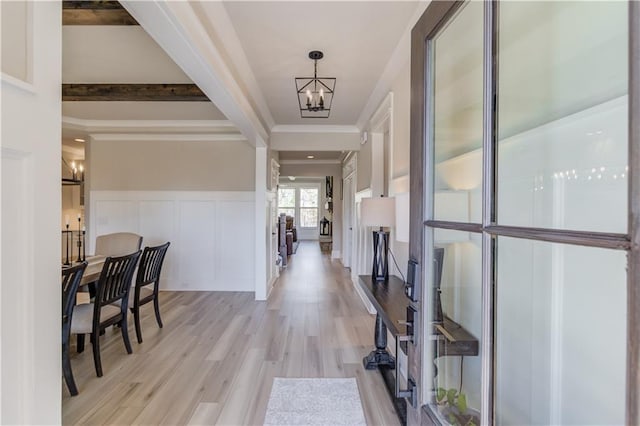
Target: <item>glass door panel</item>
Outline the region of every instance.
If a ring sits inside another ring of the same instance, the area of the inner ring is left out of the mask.
[[[449,23],[433,40],[433,101],[434,105],[433,128],[435,167],[433,168],[435,193],[434,198],[434,219],[448,221],[481,223],[482,217],[481,197],[482,187],[483,82],[483,2],[468,2],[452,19]]]
[[[431,335],[428,340],[434,342],[432,349],[434,372],[434,396],[431,409],[443,422],[453,424],[475,424],[479,426],[481,397],[481,360],[479,354],[481,335],[481,275],[482,252],[481,235],[467,232],[447,230],[443,240],[441,230],[435,230],[434,260],[432,291],[431,321],[430,325]]]
[[[561,424],[566,425],[605,424],[624,424],[626,339],[626,252],[500,237],[497,242],[496,369],[496,424],[511,425]]]
[[[628,59],[628,2],[499,2],[498,98],[498,221],[500,225],[622,233],[627,232]]]

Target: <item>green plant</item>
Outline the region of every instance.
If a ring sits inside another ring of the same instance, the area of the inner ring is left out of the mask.
[[[438,404],[446,408],[443,413],[446,415],[447,419],[452,425],[467,426],[478,426],[478,420],[477,416],[467,413],[468,408],[465,394],[460,392],[456,388],[446,389],[441,387],[437,389],[436,396],[436,400]]]

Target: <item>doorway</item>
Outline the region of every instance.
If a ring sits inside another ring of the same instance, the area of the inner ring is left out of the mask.
[[[354,208],[355,180],[354,177],[356,173],[352,173],[343,179],[343,210],[344,214],[343,227],[343,256],[342,260],[343,264],[346,268],[352,268],[353,236]]]

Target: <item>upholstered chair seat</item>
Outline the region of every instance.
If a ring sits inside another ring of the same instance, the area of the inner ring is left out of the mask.
[[[71,325],[71,334],[88,334],[92,333],[93,321],[93,316],[95,307],[93,303],[79,304],[75,307]],[[100,312],[100,322],[102,323],[120,314],[121,310],[120,306],[110,305],[104,305]]]

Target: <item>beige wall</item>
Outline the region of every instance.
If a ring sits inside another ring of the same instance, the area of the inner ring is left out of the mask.
[[[372,145],[371,136],[369,133],[369,140],[365,144],[361,146],[360,150],[357,154],[357,180],[356,191],[361,191],[370,187],[371,185]]]
[[[394,81],[392,88],[394,99],[393,124],[393,161],[391,173],[392,178],[408,175],[409,171],[409,144],[410,122],[410,62],[408,61]]]
[[[409,175],[409,151],[410,113],[410,63],[408,59],[392,84],[391,92],[393,93],[393,112],[392,133],[393,137],[391,162],[389,164],[390,168],[386,177],[390,180]],[[360,146],[357,159],[357,192],[370,188],[372,184],[373,142],[373,137],[370,126],[367,124],[368,139],[366,143]],[[386,187],[389,182],[385,182],[382,187]],[[381,150],[384,144],[379,144]]]
[[[30,28],[29,10],[31,6],[25,1],[0,1],[1,19],[1,58],[2,72],[24,81],[30,80],[29,75],[29,55],[31,54],[28,36]]]
[[[341,164],[282,164],[280,171],[281,176],[312,177],[318,177],[333,176],[333,226],[333,251],[342,251],[342,204],[341,200],[342,196],[341,192],[342,168]],[[321,192],[324,196],[324,180],[321,186]]]
[[[292,150],[296,151],[319,150],[331,151],[354,150],[359,150],[360,134],[357,132],[321,132],[272,132],[270,139],[270,145],[272,149],[281,151]]]
[[[169,190],[192,191],[255,191],[255,149],[242,141],[189,141],[185,142],[173,141],[101,141],[91,140],[87,167],[90,172],[90,190]]]

